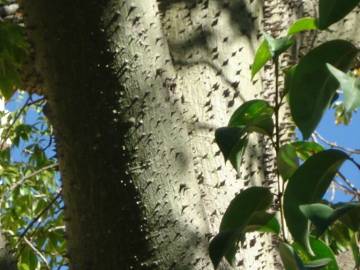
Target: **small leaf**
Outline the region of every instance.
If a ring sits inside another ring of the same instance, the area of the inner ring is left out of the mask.
[[[329,64],[327,64],[327,66],[329,70],[336,79],[337,79],[344,94],[344,102],[345,108],[347,112],[350,112],[360,107],[360,78],[345,73]]]
[[[280,256],[282,260],[285,270],[305,270],[305,268],[300,258],[296,253],[293,248],[293,247],[285,243],[281,242],[279,245],[279,248]]]
[[[273,197],[268,188],[254,186],[256,187],[251,187],[243,191],[232,200],[223,217],[220,226],[220,232],[211,242],[209,248],[210,255],[215,268],[217,267],[223,255],[231,265],[234,259],[235,254],[234,247],[236,247],[237,242],[242,239],[246,231],[251,231],[252,229],[267,226],[272,219],[272,217],[263,213],[271,206]],[[260,223],[264,221],[264,225]]]
[[[325,29],[331,25],[332,24],[340,20],[346,16],[349,13],[359,4],[360,0],[320,0],[319,3],[319,11],[318,26],[321,30]]]
[[[304,17],[306,18],[301,18],[295,22],[289,27],[288,31],[288,35],[293,35],[300,32],[304,31],[313,30],[317,29],[316,19],[311,17]]]
[[[307,219],[300,210],[300,205],[314,203],[318,202],[322,198],[336,173],[341,165],[348,157],[344,152],[337,150],[330,149],[317,153],[305,161],[297,170],[289,180],[284,193],[284,215],[289,230],[295,241],[299,242],[302,245],[312,254],[312,251],[309,242],[309,223]]]
[[[267,135],[271,136],[273,132],[274,126],[272,116],[274,112],[273,108],[269,104],[269,103],[263,100],[255,99],[244,103],[233,113],[227,127],[232,127],[245,128],[248,133],[253,131],[261,133]]]
[[[239,128],[235,127],[224,127],[216,130],[215,135],[215,140],[224,156],[225,161],[229,160],[236,171],[239,171],[240,166],[242,157],[246,148],[247,142],[248,144],[248,139],[244,129]]]
[[[265,34],[264,35],[264,40],[260,45],[257,50],[255,54],[254,61],[251,67],[251,77],[253,78],[257,73],[268,61],[277,57],[282,53],[285,51],[294,44],[294,40],[290,37],[288,36],[275,39],[269,35]]]
[[[338,87],[338,83],[328,70],[325,63],[329,63],[337,67],[342,70],[347,70],[350,66],[354,58],[358,52],[357,48],[349,42],[342,40],[333,40],[322,44],[311,51],[301,59],[294,72],[291,82],[291,88],[289,94],[289,100],[291,113],[294,121],[301,131],[305,139],[309,138],[321,119],[324,112],[328,107]]]
[[[251,78],[253,78],[268,61],[271,60],[272,57],[268,43],[265,39],[260,45],[257,50],[255,55],[253,64],[251,66]]]
[[[311,220],[311,222],[316,226],[317,232],[318,237],[334,222],[353,208],[360,207],[360,204],[354,203],[346,203],[339,207],[334,209],[324,204],[318,203],[313,204],[300,205],[300,209],[304,216]]]

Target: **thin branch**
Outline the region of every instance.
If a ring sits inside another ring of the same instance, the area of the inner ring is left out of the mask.
[[[32,177],[36,176],[44,171],[57,167],[58,167],[59,164],[58,163],[54,163],[43,167],[36,171],[22,178],[18,181],[12,184],[8,190],[1,196],[0,201],[0,205],[2,205],[2,204],[5,199],[6,195],[12,192],[22,185],[25,181]]]
[[[60,190],[54,198],[49,202],[47,206],[43,208],[40,212],[27,226],[24,230],[19,237],[19,238],[16,245],[20,242],[22,238],[24,238],[27,233],[41,217],[47,212],[60,197],[61,195],[61,190],[62,192],[61,188]]]
[[[38,255],[45,264],[47,268],[47,269],[51,270],[50,266],[45,257],[26,237],[24,237],[24,240],[27,245]]]
[[[360,155],[360,149],[354,149],[343,147],[336,144],[338,143],[332,142],[326,139],[317,132],[316,131],[312,134],[314,135],[313,138],[315,137],[319,139],[322,142],[326,144],[332,148],[336,148],[343,151],[348,153],[349,154],[353,154]]]

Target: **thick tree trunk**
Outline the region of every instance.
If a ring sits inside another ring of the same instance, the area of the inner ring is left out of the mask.
[[[272,99],[272,69],[267,68],[261,79],[251,84],[249,69],[263,24],[266,31],[278,34],[292,19],[299,7],[292,6],[292,1],[279,0],[263,1],[221,0],[184,1],[126,0],[55,0],[27,0],[22,3],[26,14],[26,22],[35,51],[38,68],[45,80],[51,120],[56,130],[58,153],[63,182],[70,262],[73,270],[103,269],[212,269],[207,252],[208,240],[217,231],[220,219],[230,200],[242,189],[251,185],[272,184],[273,164],[272,152],[264,138],[254,137],[244,159],[241,172],[237,175],[225,164],[214,141],[214,129],[226,124],[232,111],[241,103],[255,97]],[[265,235],[251,234],[239,254],[238,266],[243,269],[275,269],[278,265],[271,238]]]

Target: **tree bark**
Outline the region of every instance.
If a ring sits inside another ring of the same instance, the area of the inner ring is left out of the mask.
[[[254,136],[243,160],[241,172],[235,175],[229,164],[225,164],[214,141],[214,128],[226,125],[233,110],[244,101],[255,98],[273,99],[273,69],[269,67],[252,83],[250,79],[250,67],[262,31],[278,34],[294,20],[301,7],[288,0],[228,0],[173,1],[137,0],[54,0],[25,0],[22,4],[25,11],[27,28],[36,54],[37,69],[43,76],[50,110],[49,117],[56,130],[58,156],[62,175],[69,254],[71,269],[81,270],[102,269],[212,269],[207,250],[209,240],[217,231],[220,220],[231,199],[241,190],[252,185],[266,185],[272,187],[274,171],[273,152],[266,139]],[[278,269],[279,264],[271,237],[250,233],[238,256],[237,266],[241,269]],[[282,131],[282,141],[288,140],[291,133]],[[282,128],[289,125],[284,120]],[[223,269],[231,268],[224,263]]]

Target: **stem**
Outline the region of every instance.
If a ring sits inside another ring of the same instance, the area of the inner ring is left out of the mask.
[[[275,149],[277,154],[280,148],[280,134],[279,117],[279,113],[281,102],[280,100],[279,102],[279,61],[277,57],[274,59],[275,73],[275,105],[274,109],[275,117]],[[283,207],[282,198],[283,194],[284,186],[283,182],[281,180],[278,168],[276,168],[276,173],[278,189],[278,198],[280,214],[281,224],[283,239],[286,242],[285,221],[283,211]]]

